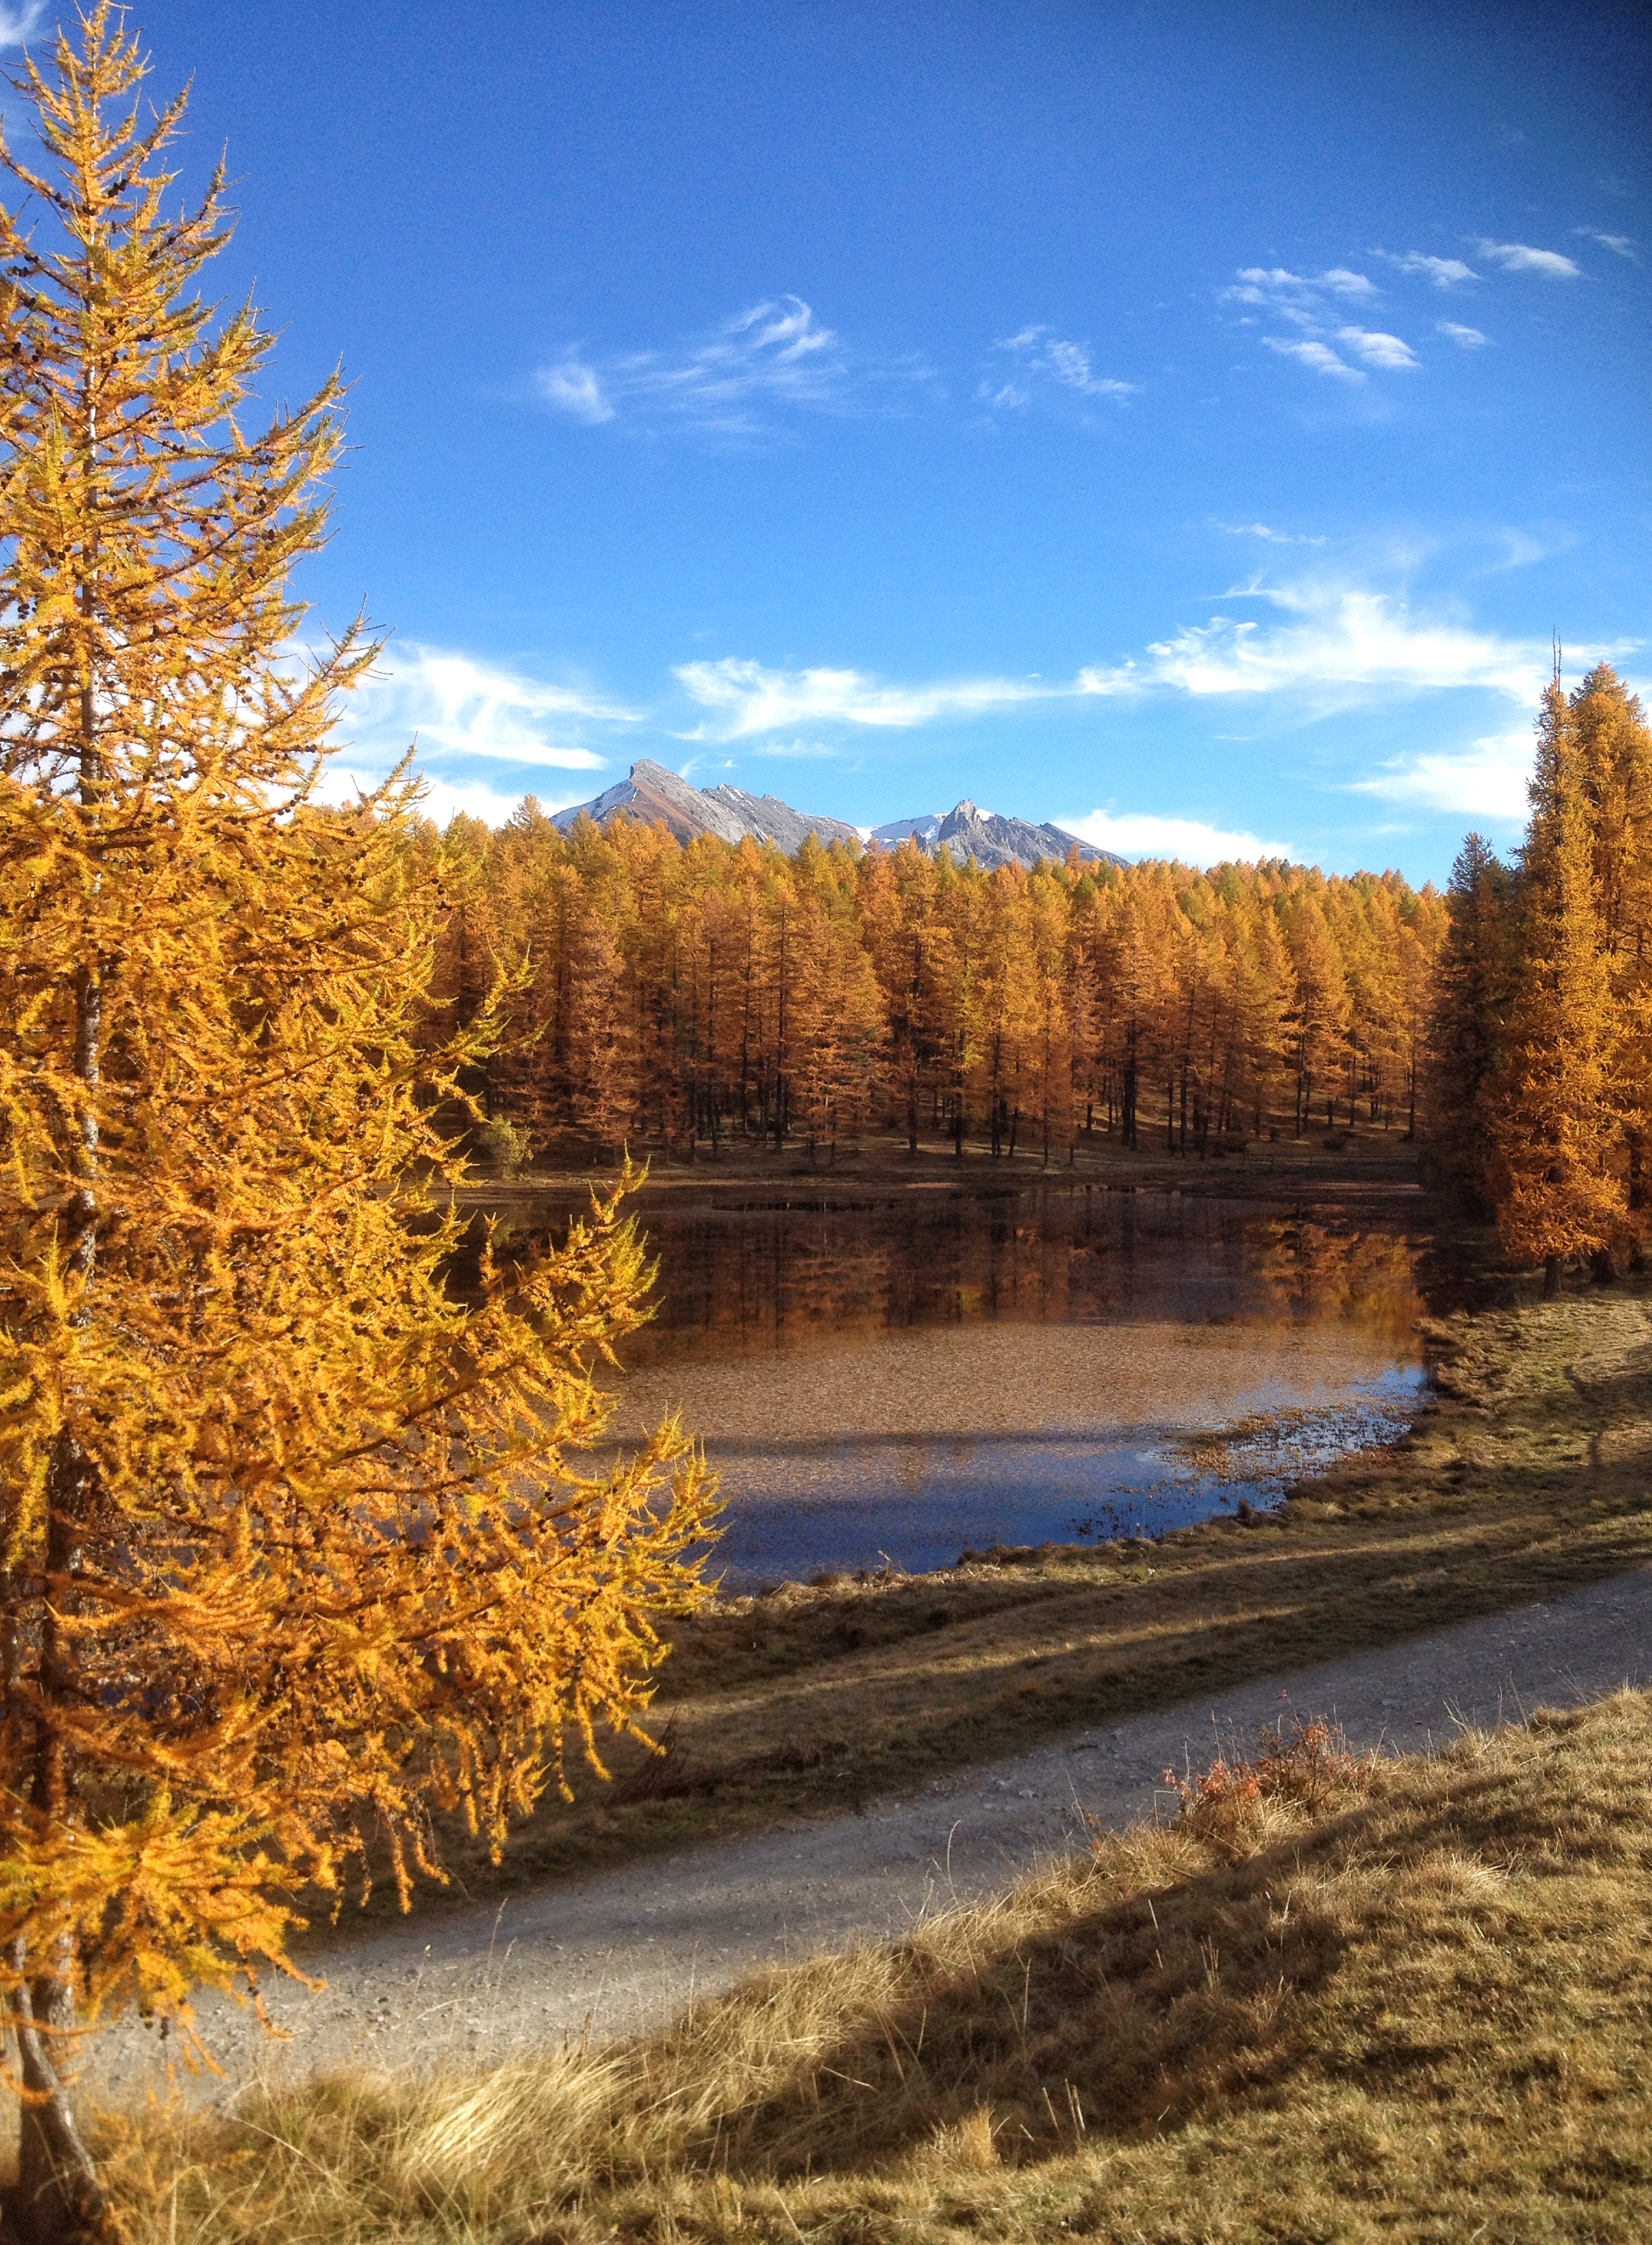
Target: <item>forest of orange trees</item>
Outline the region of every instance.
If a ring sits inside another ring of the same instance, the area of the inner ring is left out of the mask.
[[[740,1145],[796,1143],[818,1161],[868,1127],[1058,1163],[1087,1142],[1200,1157],[1364,1123],[1425,1139],[1432,1174],[1499,1211],[1512,1252],[1530,1262],[1634,1251],[1641,1221],[1652,1001],[1652,743],[1638,703],[1604,666],[1571,693],[1545,696],[1530,831],[1513,869],[1471,835],[1445,896],[1390,872],[1334,876],[1274,860],[1199,871],[1166,863],[982,868],[920,852],[806,844],[794,858],[749,841],[678,843],[660,825],[580,824],[565,836],[529,800],[502,831],[457,818],[441,840],[454,899],[436,984],[443,1006],[468,1020],[496,995],[507,1026],[479,1089],[486,1109],[538,1150],[561,1143],[612,1156],[625,1143],[680,1160]]]

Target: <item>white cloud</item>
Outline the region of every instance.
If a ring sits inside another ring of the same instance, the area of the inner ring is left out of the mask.
[[[1175,696],[1276,696],[1297,716],[1318,716],[1461,688],[1499,695],[1527,710],[1534,706],[1554,656],[1547,639],[1510,640],[1440,615],[1425,615],[1391,595],[1323,576],[1294,584],[1240,587],[1232,597],[1264,601],[1277,613],[1277,623],[1220,614],[1182,628],[1123,663],[1087,665],[1073,678],[952,678],[928,682],[894,682],[854,669],[774,669],[733,655],[715,662],[686,662],[674,675],[706,717],[678,740],[755,742],[757,755],[824,755],[816,729],[844,725],[896,732],[1034,705]],[[1639,642],[1601,643],[1567,650],[1575,665],[1620,659]],[[1407,763],[1389,775],[1391,791],[1416,796],[1426,765]]]
[[[1020,410],[1029,405],[1040,383],[1047,383],[1084,397],[1119,399],[1135,394],[1138,384],[1095,373],[1089,345],[1056,336],[1047,326],[1034,324],[997,343],[994,349],[1015,355],[1019,363],[1016,376],[999,387],[989,382],[982,391],[986,402],[1000,409]]]
[[[1324,271],[1318,277],[1320,285],[1344,297],[1356,299],[1369,299],[1378,293],[1368,277],[1348,268],[1337,267]]]
[[[1443,620],[1414,616],[1405,605],[1380,593],[1317,580],[1261,593],[1290,620],[1272,628],[1222,615],[1150,646],[1144,659],[1112,668],[1080,671],[1079,690],[1101,695],[1169,690],[1193,695],[1278,694],[1304,695],[1330,708],[1393,695],[1462,688],[1490,688],[1521,703],[1534,704],[1553,661],[1547,641],[1512,641]],[[1598,660],[1617,649],[1579,649],[1578,661]]]
[[[1527,784],[1533,763],[1534,736],[1529,727],[1518,732],[1480,737],[1464,751],[1432,753],[1395,761],[1372,778],[1354,783],[1353,791],[1431,811],[1481,818],[1489,822],[1519,824],[1526,818],[1528,806]]]
[[[433,755],[475,756],[514,764],[578,770],[599,770],[606,760],[588,748],[549,737],[589,720],[606,723],[635,722],[637,715],[587,689],[545,683],[456,652],[415,645],[391,645],[371,675],[343,705],[340,734],[359,755],[366,751],[388,767],[416,740],[422,763]]]
[[[689,737],[733,740],[805,724],[838,722],[881,729],[908,729],[943,716],[962,716],[1073,691],[1033,682],[990,678],[948,682],[917,687],[889,685],[853,669],[817,667],[789,671],[767,668],[755,661],[730,657],[679,666],[674,674],[694,702],[713,715]]]
[[[0,5],[0,48],[21,44],[30,37],[45,11],[44,0],[27,0],[27,4],[21,6]]]
[[[614,417],[614,408],[604,390],[601,379],[595,370],[571,355],[556,364],[541,370],[536,378],[540,395],[552,406],[594,426]]]
[[[1315,302],[1326,293],[1346,299],[1369,301],[1379,293],[1367,276],[1338,266],[1312,276],[1297,275],[1284,268],[1241,268],[1235,284],[1220,293],[1219,301],[1281,309]]]
[[[1324,536],[1282,532],[1261,522],[1238,525],[1218,521],[1215,526],[1230,535],[1252,537],[1271,544],[1287,546],[1323,546],[1326,542]]]
[[[1549,279],[1568,279],[1579,277],[1580,268],[1574,261],[1560,253],[1519,243],[1498,243],[1481,239],[1479,245],[1481,255],[1509,272],[1532,272]]]
[[[900,730],[1032,704],[1170,694],[1192,697],[1281,695],[1324,712],[1423,693],[1468,688],[1491,691],[1532,707],[1553,661],[1547,640],[1510,640],[1446,619],[1418,614],[1385,593],[1317,579],[1283,587],[1248,587],[1237,596],[1263,600],[1282,614],[1272,627],[1222,614],[1149,645],[1141,656],[1112,667],[1089,666],[1064,682],[985,676],[914,684],[887,682],[853,669],[821,667],[784,671],[735,657],[681,666],[674,675],[708,716],[688,738],[727,742],[831,724]],[[1575,649],[1579,664],[1620,656],[1623,647],[1601,645]]]
[[[1260,858],[1294,858],[1297,853],[1290,844],[1262,838],[1246,831],[1227,831],[1197,820],[1097,810],[1081,817],[1059,819],[1056,824],[1097,846],[1128,858],[1166,858],[1204,867],[1226,860],[1253,862]]]
[[[420,813],[443,826],[456,815],[464,814],[496,829],[504,824],[521,804],[522,793],[508,794],[481,785],[456,785],[438,777],[421,773]],[[335,804],[351,804],[358,796],[370,793],[383,781],[383,774],[335,762],[328,766],[318,796],[322,800]],[[540,798],[540,807],[549,814],[585,798],[573,795],[566,802]]]
[[[1599,232],[1585,227],[1577,227],[1573,230],[1577,235],[1592,240],[1603,246],[1618,256],[1636,263],[1640,262],[1634,239],[1625,235]]]
[[[1468,281],[1479,281],[1481,277],[1462,261],[1413,252],[1398,255],[1379,249],[1372,253],[1398,270],[1411,275],[1426,278],[1437,288],[1446,288]]]
[[[1322,375],[1357,387],[1367,380],[1366,369],[1387,371],[1416,370],[1418,363],[1412,348],[1398,335],[1345,323],[1345,307],[1328,302],[1327,297],[1372,299],[1379,293],[1367,277],[1344,268],[1333,268],[1313,276],[1298,275],[1284,268],[1242,268],[1236,284],[1219,293],[1218,302],[1263,309],[1300,330],[1300,341],[1267,335],[1261,339],[1268,349]]]
[[[1484,333],[1476,328],[1454,322],[1443,320],[1436,322],[1436,330],[1463,349],[1473,349],[1486,345],[1489,340]]]
[[[1372,331],[1347,325],[1337,330],[1337,340],[1369,366],[1385,370],[1413,370],[1418,363],[1410,347],[1397,336],[1385,331]]]
[[[810,307],[796,295],[756,304],[731,318],[708,337],[670,354],[647,350],[592,362],[571,350],[535,378],[540,397],[552,407],[591,424],[621,418],[656,429],[686,429],[727,438],[750,438],[766,432],[775,410],[844,410],[851,403],[853,383],[847,349],[836,332],[818,322]]]
[[[1354,384],[1363,384],[1367,378],[1364,371],[1351,366],[1326,344],[1317,341],[1294,342],[1267,336],[1262,339],[1267,347],[1281,356],[1291,357],[1315,371]]]

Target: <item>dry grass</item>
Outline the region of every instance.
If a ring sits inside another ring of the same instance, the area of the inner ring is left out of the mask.
[[[793,1816],[831,1814],[1063,1733],[1543,1597],[1652,1560],[1652,1296],[1628,1289],[1448,1321],[1430,1329],[1442,1391],[1408,1439],[1351,1459],[1308,1484],[1281,1513],[1176,1532],[1158,1543],[1001,1551],[938,1575],[788,1586],[770,1597],[730,1598],[680,1629],[656,1713],[670,1753],[658,1759],[620,1750],[613,1789],[590,1785],[572,1809],[552,1803],[519,1832],[497,1872],[458,1830],[443,1835],[459,1895],[477,1897]],[[386,1891],[369,1916],[393,1907]]]
[[[239,2120],[190,2123],[154,2112],[113,2135],[112,2167],[136,2245],[239,2245],[255,2239],[333,2245],[599,2245],[599,2241],[831,2241],[1039,2240],[1076,2235],[1183,2245],[1203,2240],[1633,2240],[1652,2230],[1652,1699],[1628,1694],[1409,1762],[1357,1761],[1316,1733],[1188,1786],[1178,1821],[1109,1839],[985,1909],[932,1919],[911,1939],[756,1979],[648,2040],[443,2080],[340,2079],[244,2104]]]

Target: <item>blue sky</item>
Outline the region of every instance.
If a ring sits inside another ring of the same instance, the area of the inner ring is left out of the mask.
[[[335,539],[303,580],[320,627],[365,611],[392,634],[381,677],[347,720],[349,769],[381,771],[416,731],[434,804],[499,817],[526,790],[555,807],[596,793],[639,755],[867,824],[972,798],[1139,853],[1291,855],[1440,878],[1469,824],[1506,844],[1519,836],[1533,706],[1557,631],[1572,674],[1595,653],[1652,680],[1652,481],[1648,437],[1652,38],[1639,9],[1096,0],[599,0],[511,6],[156,0],[135,10],[162,92],[194,78],[186,183],[227,141],[243,217],[218,280],[227,298],[250,288],[283,335],[277,369],[295,397],[340,361],[355,385]]]

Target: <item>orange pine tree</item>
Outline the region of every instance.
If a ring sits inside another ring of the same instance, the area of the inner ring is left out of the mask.
[[[477,1296],[459,1304],[442,1285],[457,1227],[416,1181],[455,1174],[429,1119],[429,1093],[452,1093],[464,1041],[434,1061],[418,1051],[442,901],[405,785],[344,813],[318,805],[334,705],[373,653],[357,634],[296,668],[288,570],[323,534],[319,485],[340,445],[336,386],[251,435],[242,416],[269,346],[249,309],[217,324],[193,284],[225,236],[220,179],[193,213],[169,215],[164,159],[182,103],[138,125],[141,57],[107,3],[24,82],[50,162],[44,178],[6,159],[41,215],[34,234],[0,212],[7,343],[0,385],[0,2013],[16,2041],[24,2102],[17,2222],[41,2238],[103,2218],[66,2083],[76,2032],[124,2004],[186,2022],[192,1985],[242,1986],[287,1959],[295,1890],[339,1897],[372,1832],[388,1835],[398,1883],[431,1869],[429,1808],[457,1808],[493,1842],[562,1771],[569,1735],[596,1761],[599,1724],[634,1730],[648,1699],[659,1612],[693,1595],[707,1479],[674,1425],[610,1474],[581,1463],[608,1410],[592,1373],[641,1315],[648,1272],[615,1197],[537,1270],[507,1275],[484,1255]]]

